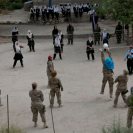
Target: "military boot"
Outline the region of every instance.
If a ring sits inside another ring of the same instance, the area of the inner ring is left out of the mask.
[[[35,122],[34,125],[34,127],[37,127],[37,122]]]
[[[45,121],[43,127],[45,128],[49,128],[48,127]]]

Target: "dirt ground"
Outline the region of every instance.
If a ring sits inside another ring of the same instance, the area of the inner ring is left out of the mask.
[[[86,39],[75,39],[74,45],[70,46],[65,43],[63,57],[62,61],[57,58],[54,62],[55,68],[58,72],[58,76],[61,80],[64,87],[64,92],[62,92],[62,96],[63,108],[57,108],[56,98],[55,101],[55,106],[53,111],[55,126],[56,133],[100,133],[103,126],[108,126],[115,120],[120,119],[121,123],[126,127],[126,121],[127,109],[120,96],[118,108],[114,109],[113,107],[113,102],[114,96],[111,101],[109,97],[109,93],[108,84],[106,87],[105,94],[101,95],[99,94],[101,86],[102,76],[102,64],[100,58],[99,46],[95,46],[95,53],[96,61],[88,61],[86,55],[85,51],[86,47]],[[23,129],[28,133],[52,133],[52,123],[50,110],[49,105],[49,89],[46,88],[47,84],[47,77],[46,73],[47,57],[48,55],[53,54],[53,49],[52,40],[35,40],[36,44],[36,53],[29,52],[26,40],[21,40],[21,44],[25,47],[22,51],[24,58],[24,68],[21,68],[20,63],[18,62],[15,69],[12,68],[13,62],[13,58],[14,54],[13,52],[12,43],[3,43],[3,45],[0,45],[0,88],[2,91],[2,103],[4,106],[0,107],[0,126],[7,125],[6,112],[6,96],[8,93],[9,97],[10,121],[10,125],[15,125]],[[44,103],[46,106],[46,116],[49,129],[42,129],[42,124],[39,116],[38,128],[34,129],[32,121],[32,114],[30,108],[30,99],[28,94],[31,89],[31,83],[35,80],[38,84],[38,89],[42,89],[45,99]],[[115,63],[115,67],[114,76],[115,77],[122,73],[122,70],[126,68],[126,63],[124,60],[124,55],[126,51],[126,48],[119,48],[111,50]],[[133,76],[129,76],[128,88],[132,87]],[[110,43],[111,47],[114,46],[114,43]],[[116,84],[114,87],[114,93],[116,88]]]

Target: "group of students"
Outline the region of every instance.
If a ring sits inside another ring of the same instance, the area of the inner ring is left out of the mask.
[[[15,54],[13,59],[14,59],[13,67],[14,69],[18,60],[20,61],[22,67],[24,67],[23,62],[23,56],[21,50],[21,48],[24,48],[24,46],[20,45],[18,40],[18,36],[19,32],[17,27],[14,27],[12,31],[12,35],[13,49]],[[26,36],[26,37],[28,41],[27,45],[29,46],[29,50],[31,53],[31,51],[35,52],[35,48],[34,35],[33,34],[29,29],[28,32]]]
[[[38,6],[34,6],[34,7],[30,9],[30,19],[33,23],[34,22],[42,20],[43,22],[47,22],[48,21],[49,22],[52,18],[52,20],[56,19],[55,20],[59,21],[59,18],[60,10],[59,6],[48,7],[44,6],[40,7]]]
[[[56,57],[56,54],[59,54],[60,59],[62,60],[62,56],[64,43],[63,38],[64,40],[64,36],[61,30],[58,29],[57,26],[54,26],[54,29],[52,31],[53,42],[54,48],[54,52],[53,59],[57,58]],[[69,25],[67,27],[67,31],[68,45],[70,44],[73,45],[73,39],[74,29],[73,25],[69,23]]]
[[[93,8],[96,4],[95,5],[88,3],[79,4],[75,3],[76,4],[72,5],[69,3],[66,4],[56,5],[54,5],[50,7],[45,6],[47,5],[41,6],[35,6],[30,9],[30,19],[33,23],[34,22],[42,20],[44,22],[48,22],[52,20],[54,20],[59,21],[59,17],[62,16],[67,21],[69,21],[71,19],[71,15],[73,12],[76,18],[81,17],[82,17],[83,13],[86,12],[88,13],[89,11],[93,9]]]

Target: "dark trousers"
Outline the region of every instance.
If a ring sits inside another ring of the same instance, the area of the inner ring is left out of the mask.
[[[17,41],[13,41],[13,49],[16,54],[15,42]]]
[[[61,52],[61,48],[59,47],[54,47],[55,51],[53,57],[53,61],[56,57],[56,54],[59,53],[60,60],[61,58],[62,60]]]
[[[96,46],[97,42],[99,46],[100,44],[100,40],[95,40],[94,43]]]
[[[36,52],[35,51],[34,45],[35,45],[34,41],[29,41],[28,44],[30,51]]]
[[[16,59],[14,60],[13,69],[15,67],[18,60]],[[24,60],[20,59],[21,66],[23,67],[23,61]]]
[[[117,43],[121,43],[122,35],[120,34],[118,34],[116,35]]]
[[[129,74],[132,74],[133,72],[133,59],[127,59],[127,68],[129,72]]]
[[[61,52],[63,52],[63,48],[64,44],[61,44]]]
[[[29,45],[30,52],[31,51],[35,52],[34,45],[35,44],[33,44]]]
[[[68,35],[68,44],[73,44],[73,35]]]
[[[87,53],[87,57],[89,61],[90,59],[90,53],[93,61],[95,59],[94,54],[94,52],[89,51],[85,52]]]

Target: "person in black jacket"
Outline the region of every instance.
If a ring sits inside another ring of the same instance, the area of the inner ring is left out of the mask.
[[[18,41],[18,28],[16,27],[14,27],[12,31],[12,39],[14,52],[16,52],[15,46],[15,42]]]
[[[95,59],[94,54],[94,50],[93,46],[94,42],[93,43],[92,37],[89,37],[89,38],[86,44],[87,45],[86,50],[88,60],[90,60],[90,53],[93,61]]]
[[[121,23],[119,21],[118,24],[115,29],[116,39],[117,39],[117,43],[121,43],[122,33],[122,28],[123,30]]]
[[[13,59],[14,59],[13,67],[14,69],[18,60],[20,61],[22,67],[24,67],[23,64],[23,56],[21,51],[21,47],[22,48],[24,47],[20,45],[19,44],[17,40],[15,43],[15,49],[16,51]]]
[[[55,39],[58,34],[59,30],[58,32],[57,26],[54,26],[54,28],[52,32],[53,40],[53,46],[55,43]]]
[[[34,37],[33,33],[29,30],[28,31],[27,37],[28,43],[28,45],[31,53],[31,51],[35,52],[35,47],[34,49],[35,42],[34,41]]]

